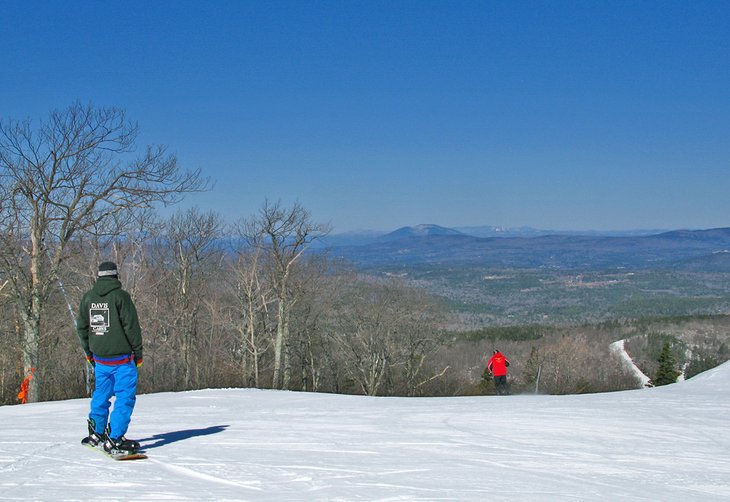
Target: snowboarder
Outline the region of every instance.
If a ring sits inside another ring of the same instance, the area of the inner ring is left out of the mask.
[[[91,446],[102,445],[105,451],[110,454],[136,452],[140,447],[139,443],[125,438],[135,404],[138,375],[138,369],[143,360],[143,343],[137,312],[129,294],[121,288],[116,263],[104,262],[99,265],[97,280],[93,288],[84,295],[81,301],[77,321],[77,333],[89,364],[95,369],[95,389],[92,396],[88,421],[88,436],[82,442]],[[115,396],[114,408],[110,417],[111,397]]]
[[[507,385],[507,368],[510,364],[508,359],[498,350],[495,350],[487,365],[487,369],[494,379],[496,390],[498,395],[506,395],[509,393]]]

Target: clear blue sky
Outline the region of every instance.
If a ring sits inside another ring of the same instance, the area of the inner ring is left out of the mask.
[[[255,213],[266,199],[302,203],[317,222],[331,222],[336,232],[360,229],[390,230],[410,224],[531,226],[548,229],[708,228],[730,225],[730,1],[354,1],[64,1],[2,0],[0,8],[0,117],[38,119],[75,101],[123,108],[142,128],[141,144],[167,144],[185,167],[200,168],[218,183],[212,192],[188,197],[186,204],[216,210],[229,220]]]

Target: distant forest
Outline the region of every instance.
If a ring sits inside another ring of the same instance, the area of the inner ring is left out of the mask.
[[[29,378],[28,401],[65,399],[90,395],[94,377],[80,349],[74,325],[80,297],[93,285],[100,261],[116,261],[123,286],[132,295],[140,316],[145,347],[139,392],[177,391],[213,387],[250,387],[389,396],[444,396],[494,393],[493,385],[483,371],[487,359],[497,347],[510,358],[512,392],[579,393],[636,388],[641,384],[609,350],[610,343],[627,337],[629,351],[645,373],[653,375],[660,345],[669,342],[686,377],[728,359],[728,317],[724,315],[647,319],[621,317],[580,322],[580,317],[565,323],[510,318],[510,313],[539,307],[524,303],[525,295],[502,299],[510,304],[496,322],[467,318],[452,294],[410,275],[362,269],[323,250],[309,252],[331,229],[313,220],[305,207],[264,200],[259,211],[230,224],[215,212],[188,208],[163,219],[153,207],[178,202],[185,194],[207,189],[208,182],[199,171],[183,171],[164,147],[149,147],[139,155],[134,147],[138,128],[119,110],[76,105],[54,113],[35,130],[29,122],[0,122],[0,404],[15,404],[22,380]]]

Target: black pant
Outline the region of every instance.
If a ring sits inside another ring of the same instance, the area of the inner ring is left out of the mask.
[[[495,376],[494,379],[497,395],[508,395],[509,393],[507,382],[507,375],[501,376]]]

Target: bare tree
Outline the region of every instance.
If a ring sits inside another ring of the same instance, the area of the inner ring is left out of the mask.
[[[313,241],[327,234],[331,230],[328,224],[317,224],[312,221],[309,212],[297,202],[289,209],[282,207],[281,202],[271,203],[267,199],[257,215],[245,223],[246,228],[245,235],[252,248],[262,249],[267,260],[270,281],[278,304],[277,327],[274,343],[274,368],[272,388],[288,388],[291,376],[291,370],[288,358],[290,312],[297,299],[290,282],[294,268],[307,248]]]
[[[230,263],[230,273],[228,278],[235,302],[231,307],[231,324],[239,335],[241,375],[245,384],[260,387],[261,370],[260,363],[261,357],[271,348],[266,336],[268,321],[269,305],[274,300],[269,286],[263,279],[263,248],[246,245],[248,228],[245,221],[237,225],[234,232],[240,240],[235,247],[235,260]]]
[[[347,363],[346,367],[352,379],[366,395],[390,394],[397,393],[417,396],[423,386],[443,376],[449,368],[447,364],[433,372],[428,361],[436,352],[440,344],[438,333],[440,306],[425,293],[392,279],[380,281],[354,280],[342,287],[330,316],[331,335]]]
[[[339,300],[332,312],[332,336],[347,362],[346,367],[350,376],[364,394],[373,396],[377,395],[384,380],[387,371],[395,358],[394,339],[398,328],[397,321],[397,306],[398,298],[393,289],[384,284],[374,284],[358,281],[343,289]]]
[[[330,355],[332,346],[331,339],[324,334],[322,328],[322,320],[326,317],[325,313],[331,306],[338,289],[338,281],[334,278],[336,267],[323,252],[305,256],[296,269],[292,288],[294,297],[298,299],[293,312],[290,330],[292,341],[288,344],[289,359],[293,367],[298,368],[299,379],[292,382],[292,388],[307,391],[318,391],[323,383],[325,371],[330,370],[334,362]]]
[[[137,125],[128,121],[123,111],[116,108],[97,108],[76,103],[64,110],[52,112],[36,129],[30,121],[0,121],[0,270],[6,274],[23,326],[22,356],[25,370],[39,366],[39,342],[44,305],[54,287],[59,268],[66,257],[69,243],[77,236],[91,231],[103,221],[120,220],[133,209],[149,207],[156,203],[175,203],[186,193],[206,189],[208,182],[196,171],[181,172],[174,156],[161,146],[149,147],[136,153]],[[30,380],[29,401],[40,400],[40,376]]]
[[[213,286],[214,281],[210,280],[213,271],[220,264],[221,252],[215,245],[215,241],[220,235],[222,221],[219,215],[213,212],[202,213],[195,208],[173,215],[168,221],[163,238],[167,241],[172,275],[171,284],[166,286],[174,285],[174,290],[170,290],[167,296],[170,302],[168,320],[178,344],[179,352],[182,358],[183,380],[184,388],[189,389],[195,381],[196,360],[195,355],[197,338],[201,328],[199,316],[204,306],[203,300],[207,295],[207,288]]]
[[[545,346],[540,353],[542,367],[540,383],[540,388],[551,394],[583,393],[590,388],[589,378],[591,369],[598,367],[585,337],[581,335],[574,336],[559,336],[554,343]]]
[[[400,361],[403,365],[405,382],[408,396],[414,396],[420,393],[422,387],[442,377],[449,369],[449,365],[444,364],[437,372],[426,373],[428,359],[432,358],[441,346],[441,340],[439,336],[439,328],[443,325],[442,314],[444,308],[424,291],[400,285],[399,303],[401,311],[399,317],[399,335],[397,341],[399,349]]]

